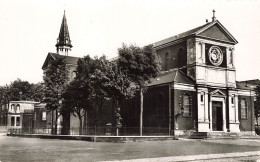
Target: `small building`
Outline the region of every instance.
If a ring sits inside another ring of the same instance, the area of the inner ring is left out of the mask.
[[[22,130],[22,133],[30,133],[33,131],[34,125],[34,110],[35,104],[39,103],[40,102],[28,101],[10,101],[9,104],[7,116],[7,130],[9,130],[12,132],[21,132]]]
[[[47,105],[43,103],[38,103],[40,104],[36,104],[34,108],[34,133],[37,134],[51,134],[51,127],[52,115],[51,111],[48,111],[45,106]]]

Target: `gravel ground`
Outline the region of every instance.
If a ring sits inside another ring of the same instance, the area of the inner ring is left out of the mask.
[[[93,162],[97,161],[130,160],[135,161],[135,159],[168,157],[177,156],[184,156],[200,155],[245,152],[260,151],[260,140],[180,140],[158,141],[135,142],[123,143],[113,143],[95,142],[79,141],[67,140],[49,139],[27,138],[0,136],[0,161],[20,161],[84,161]],[[251,157],[249,160],[254,161],[259,157]],[[247,161],[245,157],[241,158],[241,160]],[[217,159],[216,161],[223,160],[221,159]],[[234,160],[240,160],[239,158]]]

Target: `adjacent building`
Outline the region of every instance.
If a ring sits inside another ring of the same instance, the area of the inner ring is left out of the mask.
[[[7,130],[17,133],[31,133],[33,132],[34,124],[34,110],[35,104],[37,104],[40,102],[28,101],[10,101],[8,106],[7,121]]]

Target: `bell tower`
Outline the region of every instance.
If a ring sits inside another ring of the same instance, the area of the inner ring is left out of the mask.
[[[73,47],[71,43],[71,39],[70,39],[68,27],[66,18],[65,14],[65,10],[64,12],[64,16],[63,17],[61,26],[59,35],[57,39],[56,49],[58,54],[59,54],[63,55],[68,56],[69,50],[70,52],[72,47]]]

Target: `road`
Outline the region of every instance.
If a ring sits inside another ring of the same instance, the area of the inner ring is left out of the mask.
[[[210,154],[216,154],[240,152],[260,151],[260,140],[188,140],[155,141],[140,142],[118,143],[89,142],[85,141],[64,140],[31,138],[25,138],[4,136],[0,136],[0,161],[4,162],[7,161],[91,161],[105,161],[122,160],[133,159],[154,158],[180,156]],[[259,159],[256,155],[253,159]]]

